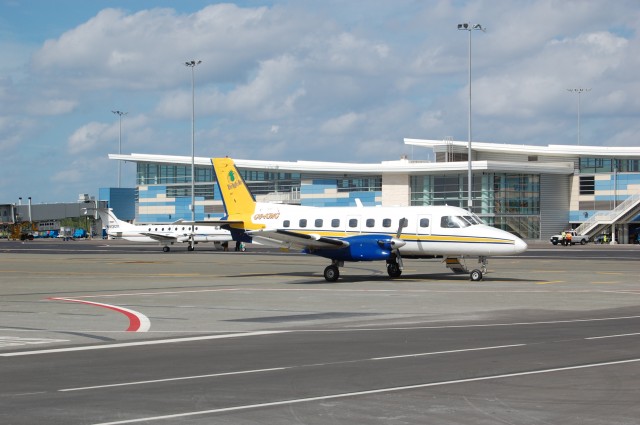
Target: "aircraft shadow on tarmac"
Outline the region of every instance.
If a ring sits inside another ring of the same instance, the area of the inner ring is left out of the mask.
[[[285,282],[281,283],[291,285],[327,285],[343,283],[374,282],[390,282],[388,283],[407,281],[422,281],[425,283],[453,283],[476,284],[482,284],[482,281],[478,282],[471,282],[467,273],[458,274],[452,273],[412,274],[409,273],[393,279],[389,278],[386,273],[382,272],[375,274],[357,274],[357,269],[352,276],[347,273],[343,273],[338,281],[334,282],[327,282],[321,274],[312,271],[298,272],[265,273],[251,274],[250,277],[272,277],[277,276],[290,277],[309,278],[308,279]],[[528,283],[539,282],[539,280],[514,278],[496,277],[489,276],[482,280],[488,282],[501,282]],[[249,276],[242,274],[237,275],[226,275],[227,278],[246,278]]]

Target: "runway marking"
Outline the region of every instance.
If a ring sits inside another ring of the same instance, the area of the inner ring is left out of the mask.
[[[28,338],[5,336],[0,336],[0,348],[9,347],[44,344],[61,343],[69,342],[69,340],[60,339],[38,338]]]
[[[83,351],[116,348],[185,342],[251,336],[256,336],[297,332],[348,332],[394,330],[444,329],[486,327],[521,326],[527,326],[543,324],[555,324],[589,322],[635,319],[640,319],[640,316],[623,316],[616,317],[580,319],[549,321],[498,323],[462,325],[426,326],[401,326],[378,328],[363,328],[354,327],[350,328],[326,329],[281,330],[273,331],[262,331],[193,337],[164,339],[102,345],[95,345],[33,351],[0,353],[0,357],[6,357],[32,355],[79,351]]]
[[[385,360],[405,358],[426,356],[443,354],[447,354],[467,352],[476,351],[489,350],[518,347],[526,346],[528,344],[514,344],[510,345],[487,347],[474,348],[464,349],[452,350],[436,352],[418,353],[402,355],[382,357],[372,358],[369,360]]]
[[[256,373],[275,371],[289,369],[286,367],[279,367],[273,368],[252,370],[211,374],[171,378],[152,380],[123,383],[105,385],[84,387],[64,389],[57,390],[59,392],[67,392],[91,390],[126,386],[139,385],[157,383],[187,380],[208,378],[226,376],[247,374]]]
[[[373,361],[390,360],[413,357],[467,352],[483,350],[487,350],[507,348],[526,346],[526,344],[516,344],[501,346],[472,348],[446,351],[423,353],[417,353],[404,355],[384,357],[349,360],[321,363],[306,364],[294,366],[286,366],[264,369],[230,372],[222,373],[170,378],[142,381],[102,385],[57,390],[60,392],[81,391],[107,388],[128,386],[184,380],[199,379],[223,376],[237,375],[264,372],[277,371],[326,366]]]
[[[547,284],[562,283],[566,283],[566,281],[558,280],[554,281],[544,281],[536,282],[536,284],[543,285]]]
[[[78,303],[95,306],[109,309],[124,314],[129,320],[129,327],[125,330],[128,332],[147,332],[150,327],[150,321],[147,316],[139,312],[122,307],[90,301],[61,297],[50,297],[49,300],[58,301],[62,301]]]
[[[640,362],[640,358],[626,360],[588,364],[582,365],[512,373],[479,377],[428,383],[404,386],[383,388],[353,392],[323,395],[319,396],[260,403],[223,408],[186,412],[174,414],[100,423],[93,425],[118,425],[174,419],[203,415],[222,413],[278,406],[304,403],[378,394],[412,390],[449,385],[478,382],[526,376],[584,369],[619,365]]]
[[[79,299],[102,298],[111,298],[131,296],[166,295],[197,293],[222,292],[319,292],[339,292],[362,293],[494,293],[502,291],[477,289],[471,290],[462,289],[452,290],[424,289],[363,289],[341,288],[252,288],[237,288],[223,288],[192,290],[170,291],[144,292],[91,295],[82,295],[75,297]],[[514,293],[532,293],[536,294],[547,293],[555,294],[560,293],[617,293],[622,291],[600,290],[568,290],[552,291],[546,292],[542,290],[533,290],[505,290],[505,292]],[[536,282],[537,284],[558,283],[562,283],[567,281],[551,281],[547,282]],[[216,275],[207,275],[211,277]]]
[[[162,344],[176,343],[207,340],[231,338],[276,334],[290,332],[288,331],[258,331],[256,332],[249,332],[218,335],[212,335],[197,337],[178,338],[158,340],[140,341],[134,342],[99,345],[82,346],[65,348],[30,351],[0,353],[0,357],[11,357],[33,355],[70,352],[79,351],[86,351],[117,348],[143,346]]]
[[[635,336],[639,336],[640,334],[640,333],[631,333],[627,334],[624,334],[610,335],[594,337],[588,337],[584,339],[591,340],[599,339],[612,338],[622,337]]]

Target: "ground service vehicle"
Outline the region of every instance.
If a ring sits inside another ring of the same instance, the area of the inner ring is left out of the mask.
[[[567,230],[564,234],[571,234],[571,245],[579,244],[584,245],[589,241],[588,236],[583,235],[579,235],[573,230]],[[563,235],[560,234],[551,236],[550,241],[553,245],[562,244],[562,236]]]

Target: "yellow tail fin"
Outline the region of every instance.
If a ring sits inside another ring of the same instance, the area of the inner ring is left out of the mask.
[[[256,203],[253,197],[237,169],[232,159],[228,158],[211,158],[212,163],[227,214],[229,220],[239,220],[245,222],[245,228],[251,228],[251,217],[255,210]]]

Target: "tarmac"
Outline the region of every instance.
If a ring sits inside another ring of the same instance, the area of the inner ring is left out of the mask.
[[[250,245],[247,252],[223,252],[201,243],[193,253],[176,244],[170,253],[162,253],[157,245],[100,240],[0,242],[0,395],[0,424],[194,423],[251,424],[405,424],[410,423],[635,424],[640,416],[638,380],[640,376],[640,245],[592,245],[563,247],[537,241],[524,255],[490,259],[489,272],[480,283],[450,272],[440,260],[406,260],[402,277],[390,280],[381,262],[347,264],[336,283],[327,283],[321,274],[329,260]]]

